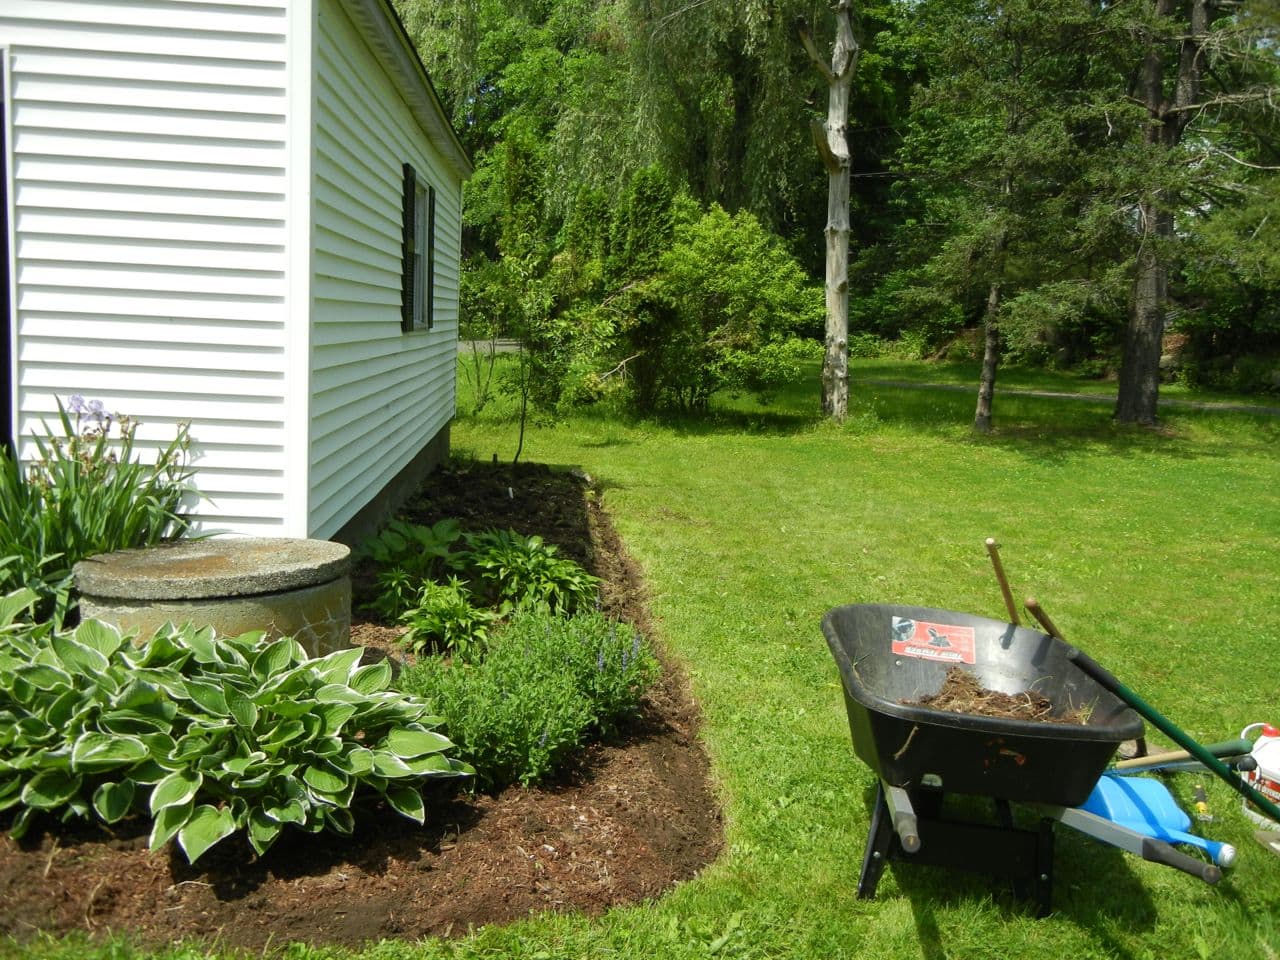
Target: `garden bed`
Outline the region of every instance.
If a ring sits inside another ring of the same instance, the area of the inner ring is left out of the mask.
[[[377,809],[357,810],[355,836],[285,834],[265,858],[257,859],[242,838],[228,839],[192,868],[177,850],[146,851],[147,825],[70,829],[51,822],[19,842],[0,838],[0,933],[23,939],[38,930],[128,934],[152,943],[196,936],[254,950],[292,940],[353,945],[369,940],[457,934],[479,924],[508,922],[541,910],[580,910],[590,913],[659,894],[697,871],[718,853],[721,840],[719,814],[709,787],[707,761],[696,736],[697,712],[682,676],[669,666],[645,700],[642,714],[616,742],[588,747],[571,773],[543,789],[510,788],[492,796],[429,796],[425,828]],[[422,523],[457,516],[468,530],[497,526],[539,535],[601,577],[604,610],[651,633],[641,579],[585,479],[531,464],[512,469],[470,464],[450,467],[434,475],[408,507],[407,517]],[[395,657],[394,630],[363,619],[356,610],[352,639]],[[358,570],[355,580],[358,601],[363,581]]]

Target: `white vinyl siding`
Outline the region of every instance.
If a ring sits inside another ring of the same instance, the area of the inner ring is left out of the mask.
[[[147,447],[168,441],[180,419],[190,419],[201,500],[196,509],[205,530],[268,535],[284,534],[287,473],[285,460],[288,158],[287,154],[286,0],[195,2],[180,0],[4,0],[0,5],[0,43],[10,56],[19,432],[25,437],[56,411],[56,400],[78,392],[143,421],[139,436]]]
[[[316,48],[314,181],[315,251],[313,296],[310,527],[316,536],[330,536],[386,485],[447,424],[453,413],[461,210],[461,183],[426,137],[406,103],[337,0],[321,0]],[[434,327],[401,333],[402,163],[413,164],[420,184],[436,190]]]

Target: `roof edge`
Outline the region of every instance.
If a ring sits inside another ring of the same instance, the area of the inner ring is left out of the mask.
[[[341,0],[355,24],[401,90],[407,104],[421,126],[436,137],[441,152],[462,180],[466,180],[475,170],[474,164],[460,140],[406,28],[390,0]]]

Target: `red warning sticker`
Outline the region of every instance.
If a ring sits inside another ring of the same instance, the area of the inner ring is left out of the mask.
[[[893,634],[892,649],[894,654],[939,661],[974,664],[976,656],[975,631],[973,627],[941,624],[894,616],[890,619]]]

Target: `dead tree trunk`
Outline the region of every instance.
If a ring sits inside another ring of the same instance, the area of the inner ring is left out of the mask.
[[[825,352],[822,372],[823,412],[836,422],[843,422],[847,415],[848,391],[848,289],[850,156],[847,139],[847,121],[851,87],[860,51],[853,34],[851,18],[851,0],[838,0],[836,7],[836,38],[829,67],[824,61],[806,27],[799,26],[800,40],[829,87],[828,114],[825,125],[813,124],[814,141],[829,177],[825,284],[826,323]]]
[[[997,370],[1001,354],[1001,336],[999,326],[999,316],[1002,294],[1002,279],[1005,269],[1005,252],[1008,241],[1008,225],[1000,227],[994,239],[991,261],[992,277],[984,313],[984,350],[974,422],[974,429],[982,433],[990,433],[992,429],[992,411]],[[1001,181],[1000,194],[1006,206],[1011,196],[1013,182],[1011,174],[1006,174]],[[1005,124],[1007,132],[1011,135],[1016,131],[1016,124],[1011,120]]]

